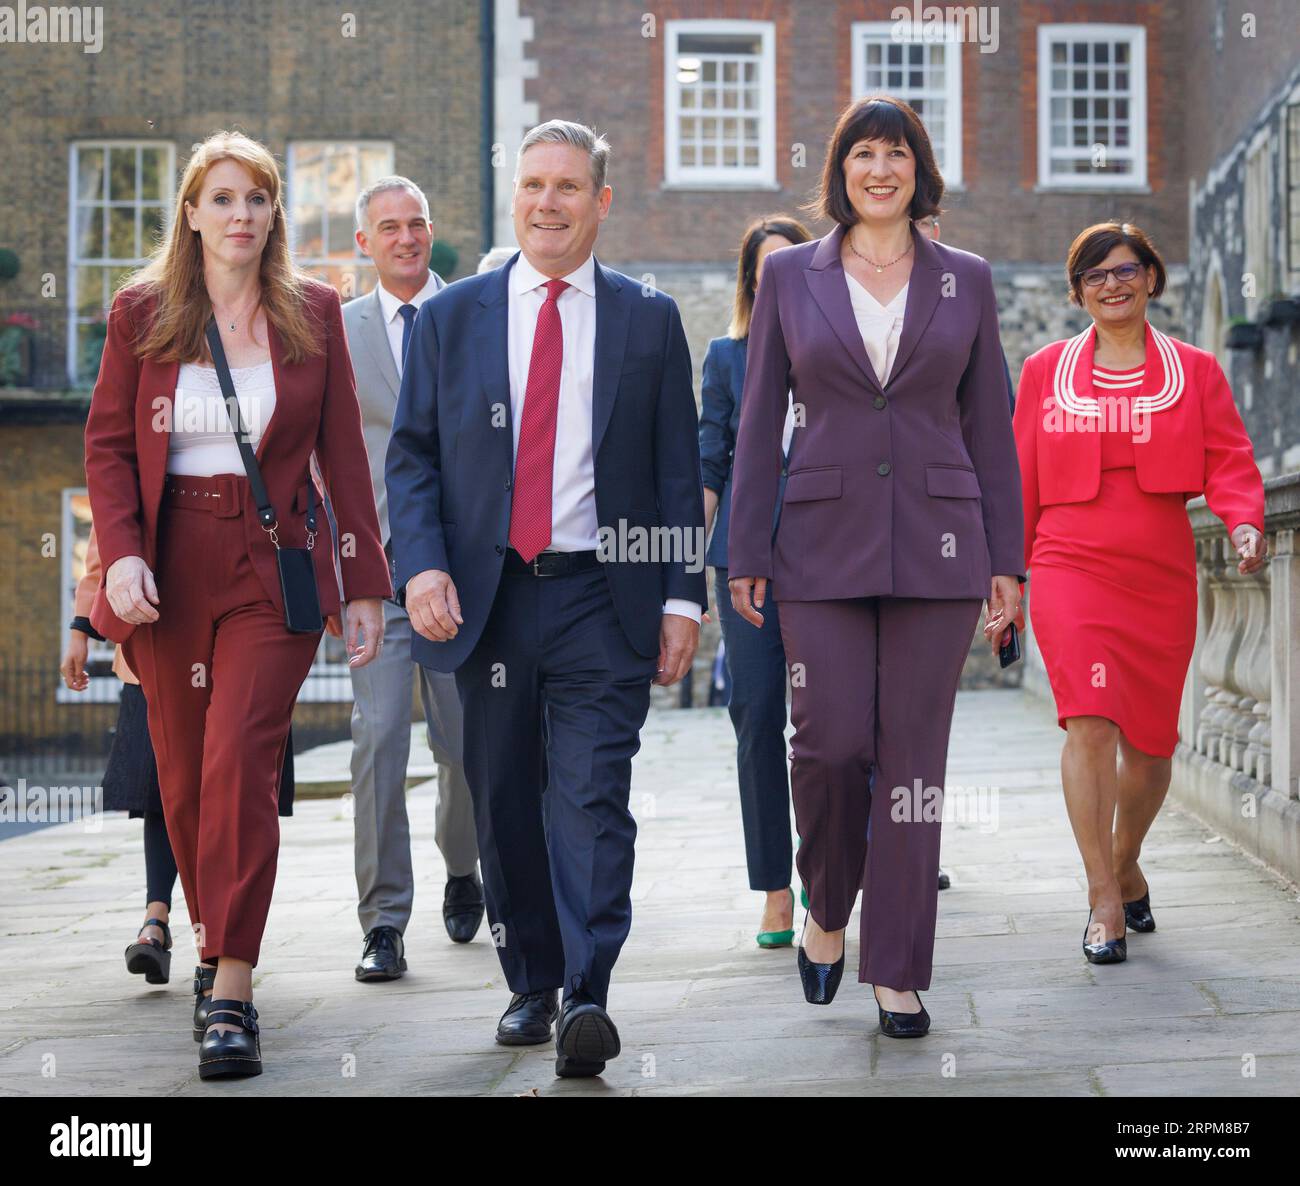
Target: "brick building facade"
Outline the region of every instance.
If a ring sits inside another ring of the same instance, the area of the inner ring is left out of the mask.
[[[7,474],[0,500],[0,592],[11,625],[0,640],[1,732],[53,730],[75,749],[76,735],[104,732],[112,706],[92,707],[87,700],[116,698],[116,682],[106,675],[79,697],[60,688],[56,671],[86,537],[82,433],[111,291],[142,261],[170,214],[175,188],[192,144],[219,128],[235,127],[268,144],[287,179],[286,199],[298,259],[352,296],[373,286],[373,270],[352,245],[352,204],[361,185],[387,172],[415,178],[428,195],[435,234],[459,256],[453,276],[473,272],[488,232],[483,218],[486,152],[481,0],[394,0],[350,8],[317,0],[211,0],[200,5],[167,0],[104,4],[102,48],[89,54],[78,44],[0,44],[0,211],[0,246],[17,256],[18,274],[0,281],[0,451]],[[328,701],[333,732],[346,725],[350,685],[341,655],[327,650],[305,698]],[[326,710],[323,704],[304,708],[303,717]]]

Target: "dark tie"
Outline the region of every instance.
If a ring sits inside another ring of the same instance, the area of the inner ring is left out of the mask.
[[[562,324],[557,303],[558,296],[570,285],[561,279],[546,282],[547,295],[538,315],[526,384],[516,461],[508,543],[526,560],[530,561],[551,542],[554,453],[563,351]]]
[[[401,351],[402,368],[404,369],[412,331],[413,321],[417,311],[416,307],[410,304],[404,304],[399,307],[399,312],[403,320]]]

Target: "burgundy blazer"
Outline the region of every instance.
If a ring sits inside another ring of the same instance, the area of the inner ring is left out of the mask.
[[[820,240],[780,249],[767,258],[753,312],[734,466],[729,551],[730,576],[770,577],[778,601],[807,601],[882,596],[947,599],[988,597],[993,575],[1024,576],[1021,492],[990,267],[984,259],[913,234],[915,255],[897,355],[888,381],[882,388],[867,356],[852,308],[840,254],[844,226]],[[782,466],[781,441],[790,390],[798,410],[778,531],[771,530]]]
[[[324,352],[295,365],[287,364],[276,328],[267,325],[277,403],[256,452],[277,521],[281,546],[306,546],[305,516],[310,457],[314,451],[334,509],[342,543],[337,575],[324,511],[318,513],[317,543],[313,553],[322,613],[336,613],[342,600],[391,596],[388,566],[382,548],[359,407],[337,292],[314,280],[306,285],[306,316],[318,326]],[[85,465],[93,520],[104,574],[122,556],[139,555],[156,570],[159,513],[166,477],[171,410],[180,364],[137,357],[133,349],[149,322],[156,297],[128,288],[115,297],[108,319],[106,340],[85,434]],[[259,525],[250,491],[242,508],[248,552],[269,600],[283,610],[275,548]],[[112,613],[102,579],[89,616],[92,625],[107,638],[120,644],[136,629]]]

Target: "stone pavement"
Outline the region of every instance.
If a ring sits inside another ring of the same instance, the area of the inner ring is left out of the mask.
[[[640,826],[632,934],[616,972],[610,1004],[625,1051],[601,1080],[556,1081],[551,1047],[507,1050],[492,1043],[493,1025],[509,997],[485,927],[469,947],[451,945],[440,923],[443,870],[433,839],[432,783],[409,794],[419,885],[406,947],[411,971],[392,985],[360,985],[351,973],[360,948],[352,870],[352,826],[340,799],[303,800],[284,826],[278,884],[255,986],[267,1072],[252,1080],[203,1085],[189,1028],[192,950],[179,933],[170,985],[151,989],[125,972],[121,953],[142,918],[141,824],[114,815],[97,835],[64,824],[0,843],[0,1094],[460,1094],[1283,1095],[1300,1091],[1300,909],[1294,889],[1171,806],[1157,820],[1145,859],[1159,931],[1129,937],[1130,959],[1122,966],[1092,967],[1078,950],[1088,908],[1056,773],[1061,735],[1044,704],[1019,691],[981,691],[959,696],[948,785],[998,789],[996,821],[972,811],[945,826],[943,860],[954,886],[941,894],[934,985],[923,997],[935,1023],[929,1038],[904,1043],[879,1036],[870,990],[848,974],[832,1007],[803,1003],[792,949],[762,952],[753,942],[760,902],[746,884],[730,725],[722,709],[652,712],[634,774],[633,805]],[[856,917],[850,931],[849,967],[857,956]]]

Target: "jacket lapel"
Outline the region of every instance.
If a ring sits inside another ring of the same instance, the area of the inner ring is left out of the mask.
[[[912,232],[915,256],[909,282],[903,323],[896,355],[886,386],[891,386],[900,374],[934,315],[941,296],[942,261],[929,239],[913,227]]]
[[[626,346],[630,317],[629,303],[622,291],[622,282],[615,273],[607,271],[597,260],[595,266],[596,323],[593,378],[592,415],[592,459],[597,456],[613,410]]]
[[[804,273],[808,289],[838,338],[873,390],[881,391],[880,385],[868,358],[853,311],[840,255],[841,245],[846,229],[842,224],[820,241],[811,263]]]
[[[376,368],[388,387],[394,400],[399,396],[400,380],[392,355],[377,286],[362,312],[361,339],[370,359],[371,365]]]
[[[479,361],[482,395],[492,416],[499,407],[504,407],[504,432],[500,435],[507,468],[513,469],[513,432],[508,357],[508,278],[519,255],[517,251],[512,258],[490,274],[478,297],[479,306],[473,335],[476,355]]]

